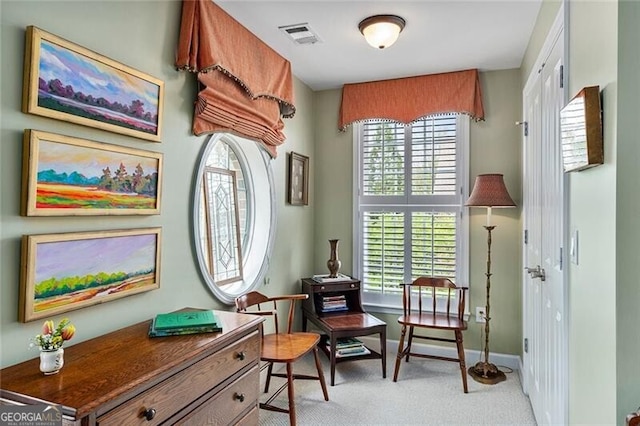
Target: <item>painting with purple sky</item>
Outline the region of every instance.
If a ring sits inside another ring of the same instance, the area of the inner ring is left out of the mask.
[[[144,270],[154,270],[156,255],[156,235],[141,235],[137,236],[129,236],[91,239],[86,240],[40,243],[37,248],[35,281],[36,285],[42,281],[52,278],[58,279],[72,276],[82,276],[104,272],[121,272],[131,273]]]
[[[63,120],[137,137],[157,142],[160,142],[164,87],[163,81],[123,64],[33,26],[28,26],[27,33],[26,66],[23,111],[52,118]]]
[[[22,269],[24,273],[21,277],[19,315],[21,321],[25,322],[109,301],[159,288],[161,228],[134,229],[71,233],[31,235],[24,235],[22,239]]]
[[[144,110],[152,115],[158,115],[158,103],[159,89],[157,85],[108,66],[51,43],[43,39],[41,46],[39,77],[48,82],[58,78],[65,86],[70,85],[76,93],[81,93],[92,96],[96,99],[102,98],[112,103],[117,102],[123,105],[130,105],[136,100],[142,101]]]

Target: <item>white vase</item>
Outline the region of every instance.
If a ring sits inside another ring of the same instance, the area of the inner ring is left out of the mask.
[[[46,375],[50,375],[58,373],[63,366],[64,362],[64,348],[59,348],[55,350],[41,350],[40,355],[40,370]]]

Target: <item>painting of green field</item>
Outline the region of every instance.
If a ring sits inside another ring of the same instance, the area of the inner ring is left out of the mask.
[[[27,216],[89,215],[160,214],[162,154],[155,152],[124,147],[33,130],[26,130],[24,138],[23,183],[26,187],[23,193],[23,214]]]
[[[37,193],[36,204],[37,208],[116,208],[139,209],[154,209],[156,201],[155,197],[124,194],[98,189],[97,187],[76,187],[71,185],[57,184],[48,184],[39,182],[37,185]]]
[[[161,239],[161,228],[142,228],[104,231],[33,235],[24,235],[22,239],[22,254],[19,315],[21,321],[29,321],[113,300],[159,288],[159,270]]]
[[[140,276],[124,276],[120,279],[103,285],[100,285],[95,282],[91,283],[86,283],[92,279],[85,277],[78,280],[82,285],[77,284],[76,289],[66,293],[61,293],[50,295],[43,291],[37,292],[44,286],[36,286],[36,291],[33,308],[34,312],[48,311],[60,307],[71,305],[85,301],[102,298],[109,295],[115,295],[147,286],[155,284],[155,275],[153,272],[139,275]],[[51,288],[60,288],[60,283],[51,283]],[[92,284],[92,287],[87,287]]]

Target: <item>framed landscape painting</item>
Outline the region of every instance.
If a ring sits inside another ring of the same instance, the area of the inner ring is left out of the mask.
[[[51,133],[28,129],[24,133],[23,147],[22,214],[28,216],[107,215],[147,215],[160,213],[163,154],[155,152],[130,148],[97,142]]]
[[[159,288],[161,228],[146,228],[141,229],[38,235],[26,235],[22,237],[21,273],[19,311],[19,321],[26,322],[106,302]]]
[[[33,26],[28,26],[26,32],[26,43],[23,94],[23,112],[66,121],[123,134],[156,142],[161,142],[161,126],[163,109],[164,83],[160,80]]]

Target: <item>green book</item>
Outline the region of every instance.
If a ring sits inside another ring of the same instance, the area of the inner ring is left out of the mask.
[[[218,325],[207,326],[189,327],[175,328],[159,330],[155,328],[155,319],[153,319],[150,325],[148,333],[148,337],[160,337],[182,335],[206,333],[222,332],[222,327]]]
[[[171,330],[189,328],[212,327],[218,327],[219,324],[213,310],[207,310],[205,311],[195,311],[177,312],[161,314],[157,314],[152,324],[155,330]]]
[[[356,347],[361,347],[363,346],[363,342],[358,339],[354,338],[341,338],[337,340],[336,344],[336,348],[338,349],[342,349]]]

